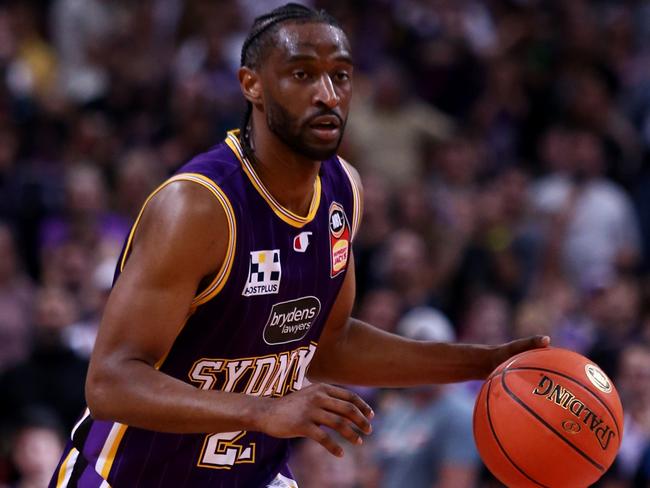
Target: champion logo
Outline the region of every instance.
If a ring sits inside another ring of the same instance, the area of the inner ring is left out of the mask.
[[[293,247],[294,251],[304,253],[309,245],[309,238],[312,234],[312,232],[302,232],[296,236],[293,241]]]

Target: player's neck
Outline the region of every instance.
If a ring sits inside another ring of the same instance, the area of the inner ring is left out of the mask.
[[[300,216],[306,216],[309,211],[314,191],[314,183],[320,169],[320,161],[312,161],[292,151],[289,147],[276,137],[271,135],[257,136],[253,134],[254,161],[250,161],[265,187],[282,206]]]

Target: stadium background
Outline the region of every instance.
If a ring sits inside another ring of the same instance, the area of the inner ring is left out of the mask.
[[[650,1],[468,0],[331,0],[311,2],[340,18],[352,43],[356,65],[354,105],[341,153],[361,170],[366,192],[365,218],[356,246],[358,285],[357,316],[380,327],[412,337],[494,343],[533,333],[550,333],[555,345],[569,347],[595,359],[617,383],[627,413],[623,446],[615,465],[599,487],[646,487],[650,476],[650,301]],[[61,440],[82,408],[85,369],[122,240],[146,195],[182,162],[224,138],[225,130],[238,126],[243,105],[235,75],[241,43],[253,17],[283,2],[246,0],[0,0],[0,486],[43,486],[59,456]],[[479,465],[471,438],[471,409],[477,383],[397,391],[359,390],[378,410],[375,431],[362,448],[350,448],[342,461],[333,459],[314,443],[296,443],[293,466],[302,487],[428,486],[461,488],[497,486]]]

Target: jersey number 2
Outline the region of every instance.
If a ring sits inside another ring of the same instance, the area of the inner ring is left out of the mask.
[[[246,446],[237,443],[246,433],[246,431],[238,431],[213,434],[206,436],[198,466],[203,467],[217,469],[229,469],[236,464],[243,463],[255,463],[255,443],[251,443]]]

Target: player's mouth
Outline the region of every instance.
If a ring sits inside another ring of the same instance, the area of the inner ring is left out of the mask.
[[[322,116],[318,116],[312,119],[308,125],[311,131],[316,137],[324,142],[330,142],[338,140],[340,136],[341,126],[341,120],[335,115],[324,115]]]

